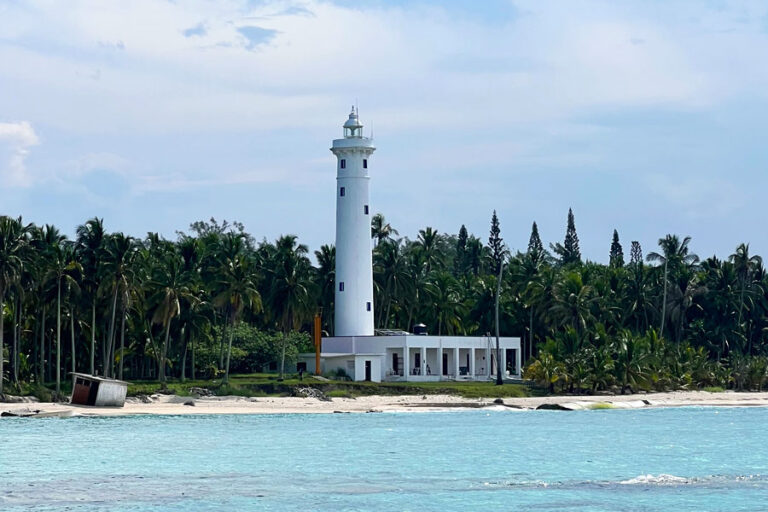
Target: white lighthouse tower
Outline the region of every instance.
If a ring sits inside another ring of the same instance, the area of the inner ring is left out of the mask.
[[[344,138],[334,140],[331,150],[337,158],[336,210],[335,336],[374,336],[371,219],[369,201],[369,158],[375,149],[372,139],[364,137],[358,114],[353,107],[348,119],[343,126]]]

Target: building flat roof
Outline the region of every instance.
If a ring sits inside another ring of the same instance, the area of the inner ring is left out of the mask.
[[[118,383],[127,385],[130,384],[126,381],[98,376],[93,376],[95,375],[74,372],[70,372],[71,375],[88,379],[89,380],[103,382]]]

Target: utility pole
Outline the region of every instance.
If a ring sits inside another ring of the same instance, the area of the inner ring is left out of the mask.
[[[502,365],[500,355],[500,346],[499,323],[499,301],[504,264],[502,260],[499,271],[495,303],[495,323],[496,345],[496,356],[497,370],[496,385],[503,385],[502,370]]]

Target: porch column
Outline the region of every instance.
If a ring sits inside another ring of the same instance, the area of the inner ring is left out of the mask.
[[[470,360],[470,364],[469,371],[470,375],[474,380],[475,374],[475,349],[474,347],[469,349]]]
[[[506,364],[506,349],[502,347],[500,350],[500,354],[502,373],[502,378],[506,377],[507,362]]]
[[[490,347],[486,344],[486,350],[485,348],[486,354],[485,358],[486,364],[485,363],[486,368],[486,377],[487,375],[489,379],[491,375],[491,351]]]
[[[453,349],[454,374],[454,379],[458,379],[460,371],[459,370],[460,365],[459,358],[459,349],[458,347]]]
[[[403,375],[405,380],[409,380],[410,372],[409,349],[406,341],[403,346]]]
[[[426,347],[421,347],[421,353],[420,360],[421,358],[420,375],[422,376],[426,375]]]
[[[516,373],[519,377],[521,375],[522,357],[522,352],[521,347],[515,352],[517,356],[516,359]]]
[[[435,374],[439,376],[439,377],[441,381],[443,377],[443,362],[442,357],[443,351],[441,346],[438,346],[436,350],[437,355],[436,359],[437,363],[436,363],[438,368],[436,370]]]

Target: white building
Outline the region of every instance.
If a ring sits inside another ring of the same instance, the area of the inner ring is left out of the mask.
[[[391,381],[487,380],[496,376],[496,360],[495,339],[488,336],[465,337],[417,335],[401,331],[382,331],[375,336],[374,321],[371,222],[369,195],[369,160],[375,148],[371,139],[363,136],[363,127],[354,108],[344,124],[344,138],[334,140],[331,150],[337,157],[336,216],[336,278],[335,301],[335,336],[323,339],[319,373],[334,372],[341,369],[354,380]],[[499,339],[501,364],[505,376],[520,376],[520,338],[505,337]],[[300,362],[309,372],[315,372],[315,354],[302,354]]]

